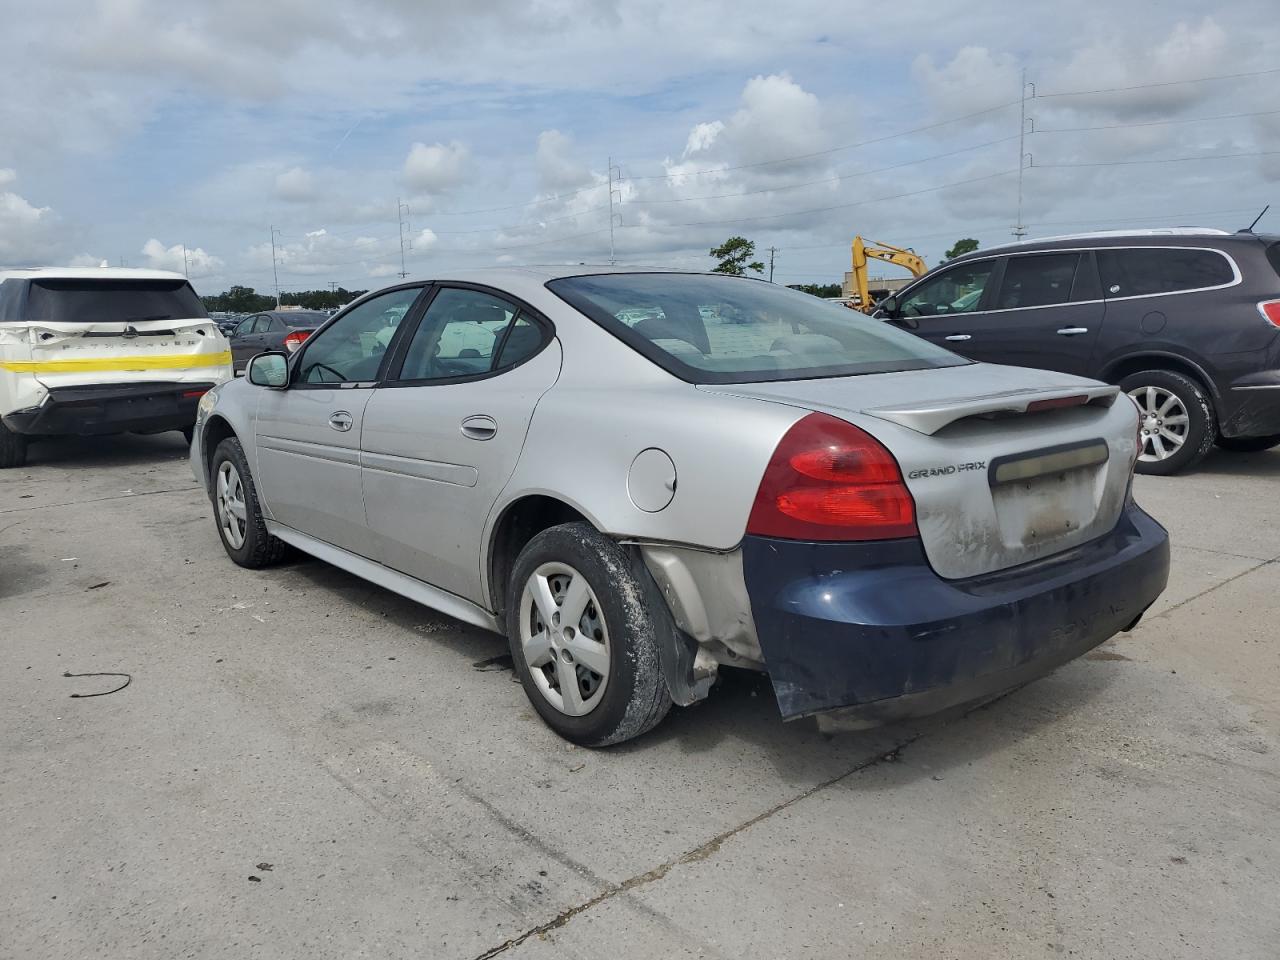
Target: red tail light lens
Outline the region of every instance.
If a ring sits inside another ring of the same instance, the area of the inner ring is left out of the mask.
[[[786,539],[860,541],[918,536],[913,499],[906,487],[896,460],[879,442],[859,428],[830,416],[814,413],[794,424],[781,440],[763,475],[748,523],[747,533]]]
[[[1259,303],[1258,308],[1261,314],[1270,322],[1275,326],[1280,327],[1280,300],[1274,300]]]
[[[284,340],[284,344],[287,350],[291,352],[295,352],[307,338],[311,332],[307,330],[295,330],[286,335]]]

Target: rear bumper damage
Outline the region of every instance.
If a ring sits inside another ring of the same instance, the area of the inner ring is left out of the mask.
[[[1221,419],[1220,428],[1223,435],[1229,437],[1256,437],[1280,435],[1280,370],[1269,370],[1242,377],[1232,383],[1230,412]]]
[[[12,432],[29,435],[89,435],[131,432],[155,432],[184,429],[194,425],[199,397],[212,387],[213,383],[146,382],[51,388],[39,406],[14,411],[3,416],[3,422]]]
[[[1155,520],[1130,503],[1112,533],[1056,557],[995,574],[963,580],[944,580],[931,570],[918,539],[868,543],[812,543],[748,537],[743,544],[743,568],[761,648],[784,720],[819,714],[824,727],[859,728],[927,714],[993,696],[1041,676],[1134,624],[1166,586],[1169,566],[1168,534]]]

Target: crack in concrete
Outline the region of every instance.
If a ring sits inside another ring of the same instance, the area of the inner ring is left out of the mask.
[[[611,899],[663,879],[677,866],[704,861],[719,851],[724,842],[784,810],[854,775],[884,762],[901,760],[901,751],[918,740],[923,735],[918,733],[899,742],[890,749],[861,762],[845,772],[821,782],[741,823],[715,836],[696,847],[643,873],[616,884],[581,904],[568,908],[550,920],[505,941],[476,956],[473,960],[490,960],[521,944],[532,937],[539,936],[564,926],[575,917]]]
[[[1149,618],[1142,622],[1147,622],[1163,618],[1191,603],[1241,578],[1249,575],[1265,567],[1280,562],[1280,555],[1268,559],[1259,561],[1253,566],[1221,581]]]
[[[108,496],[75,501],[52,503],[0,509],[0,515],[34,511],[60,507],[79,506],[79,505],[173,493],[199,491],[200,488],[194,484],[185,487],[146,491]]]

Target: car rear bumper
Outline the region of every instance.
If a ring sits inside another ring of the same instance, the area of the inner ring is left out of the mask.
[[[2,422],[13,432],[29,435],[87,435],[129,432],[156,432],[189,428],[194,424],[199,397],[213,387],[212,383],[147,382],[52,388],[39,406],[6,414]]]
[[[867,726],[935,712],[997,694],[1037,678],[1133,625],[1166,587],[1169,565],[1168,536],[1157,522],[1134,505],[1128,505],[1111,534],[1048,560],[969,580],[944,580],[931,570],[918,539],[872,543],[809,543],[748,536],[743,544],[743,567],[760,644],[784,719],[825,713],[840,726]]]
[[[1231,408],[1229,414],[1223,417],[1220,428],[1223,435],[1229,437],[1256,437],[1280,435],[1280,370],[1268,370],[1239,378],[1231,384]]]

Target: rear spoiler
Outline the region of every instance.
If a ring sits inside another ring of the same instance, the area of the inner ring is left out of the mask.
[[[922,434],[932,435],[954,422],[973,417],[992,419],[1001,417],[1037,413],[1057,408],[1086,405],[1110,407],[1119,393],[1117,386],[1100,384],[1095,386],[1065,387],[1036,390],[1019,390],[960,400],[933,400],[914,405],[895,405],[891,407],[863,409],[864,414],[895,423]]]

